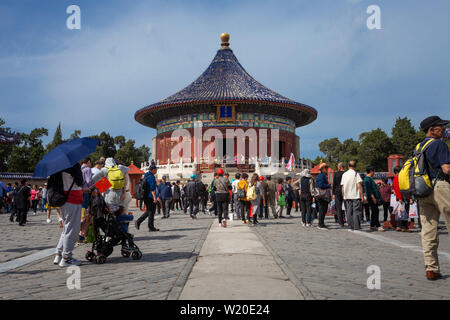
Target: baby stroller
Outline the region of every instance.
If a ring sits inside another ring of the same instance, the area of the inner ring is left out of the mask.
[[[108,256],[112,254],[114,246],[121,244],[121,253],[123,257],[128,258],[131,256],[133,260],[138,260],[142,258],[142,254],[138,247],[133,240],[133,235],[126,233],[121,224],[117,221],[117,217],[122,208],[112,213],[108,208],[102,196],[97,192],[97,197],[91,197],[90,206],[90,213],[94,215],[93,224],[93,228],[95,239],[91,251],[87,251],[85,256],[88,261],[101,264],[105,263]],[[100,229],[103,233],[103,236],[100,232]]]

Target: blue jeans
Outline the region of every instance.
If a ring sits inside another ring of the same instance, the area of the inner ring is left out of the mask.
[[[82,209],[83,207],[86,211],[87,210],[89,206],[90,194],[88,193],[83,193],[83,198]]]
[[[47,201],[46,198],[42,198],[42,204],[40,210],[40,211],[47,212],[46,205]]]
[[[128,232],[128,226],[129,222],[133,220],[133,215],[123,214],[119,216],[118,215],[117,220],[121,225],[123,229],[127,234]]]

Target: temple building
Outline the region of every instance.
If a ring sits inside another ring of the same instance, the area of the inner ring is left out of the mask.
[[[283,168],[286,161],[294,154],[297,170],[312,166],[300,159],[300,139],[295,133],[296,128],[309,124],[317,118],[317,112],[314,108],[287,98],[265,87],[248,74],[229,47],[229,35],[225,33],[221,35],[221,47],[211,63],[199,78],[182,90],[161,101],[142,108],[135,113],[135,120],[141,124],[157,130],[157,134],[152,143],[152,157],[162,170],[179,168],[177,176],[184,177],[190,172],[199,173],[212,173],[217,166],[228,167],[237,167],[241,170],[246,170],[250,166],[254,167],[258,164],[277,163]],[[238,136],[230,138],[227,134],[227,129],[249,133],[245,135],[243,143],[239,147]],[[191,149],[187,153],[184,149],[179,152],[180,159],[173,159],[174,148],[182,142]],[[174,132],[181,130],[189,134],[189,138],[173,138]],[[205,156],[204,152],[212,143],[216,148]],[[205,139],[211,129],[216,129],[212,138]],[[203,135],[203,139],[196,139],[195,133]],[[256,149],[256,155],[251,151]],[[180,166],[187,169],[182,171]],[[221,133],[220,138],[216,133]]]

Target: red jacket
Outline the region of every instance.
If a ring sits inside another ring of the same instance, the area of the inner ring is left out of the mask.
[[[401,194],[399,186],[398,176],[399,175],[395,176],[393,182],[394,192],[398,200],[403,200],[402,198],[402,194]]]

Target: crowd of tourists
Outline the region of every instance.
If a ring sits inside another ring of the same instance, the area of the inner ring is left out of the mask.
[[[409,232],[411,208],[415,208],[421,233],[427,278],[433,280],[440,278],[439,265],[437,255],[439,218],[442,213],[448,226],[450,221],[450,155],[447,145],[441,140],[445,126],[448,122],[434,116],[423,120],[420,127],[426,134],[425,140],[417,146],[425,156],[423,162],[432,185],[430,192],[416,203],[415,197],[406,197],[399,187],[399,174],[402,168],[396,166],[393,182],[383,179],[376,183],[374,179],[375,169],[369,165],[364,174],[358,173],[356,160],[338,164],[338,169],[331,184],[328,179],[328,165],[324,163],[319,164],[320,173],[314,179],[307,168],[295,177],[275,178],[254,173],[238,172],[232,177],[221,168],[217,170],[211,183],[205,184],[193,173],[187,182],[171,181],[165,176],[157,180],[157,167],[153,161],[148,171],[137,185],[135,195],[141,210],[145,205],[145,212],[134,222],[138,231],[146,218],[149,232],[160,231],[155,226],[155,214],[161,214],[162,219],[170,218],[171,211],[178,210],[196,220],[199,212],[216,216],[220,227],[227,228],[227,221],[235,218],[250,226],[258,225],[262,219],[276,219],[291,218],[293,210],[301,212],[301,225],[306,228],[314,227],[314,219],[318,221],[316,227],[320,230],[328,230],[325,219],[327,213],[333,213],[337,227],[360,231],[362,223],[369,223],[371,231],[384,231],[379,218],[382,206],[384,226],[392,226],[398,231]],[[131,199],[129,169],[124,163],[118,163],[112,158],[101,158],[92,165],[90,158],[85,158],[71,167],[51,176],[47,183],[40,187],[27,184],[26,180],[6,185],[0,182],[0,210],[5,209],[10,215],[10,221],[25,227],[27,220],[27,214],[30,208],[35,215],[39,210],[47,213],[47,223],[51,222],[50,211],[56,209],[62,230],[54,262],[60,266],[79,265],[80,261],[72,258],[72,251],[77,241],[84,241],[93,219],[92,202],[98,195],[97,185],[103,180],[107,180],[109,184],[102,194],[109,211],[113,212],[128,233],[128,223],[134,220],[128,209]],[[54,193],[58,185],[65,198],[64,204],[59,207],[48,206],[49,189]]]
[[[398,189],[398,181],[394,177],[394,186],[397,181],[397,188],[392,188],[392,182],[385,180],[374,183],[373,176],[375,172],[374,167],[368,167],[366,176],[355,173],[356,161],[350,161],[348,168],[349,173],[344,178],[344,164],[340,162],[332,186],[328,181],[327,171],[329,166],[324,163],[319,166],[321,173],[314,179],[307,168],[295,178],[290,177],[274,179],[270,176],[244,173],[236,173],[233,178],[221,168],[214,173],[214,180],[209,184],[204,183],[193,174],[187,183],[181,183],[180,180],[170,182],[166,176],[156,180],[157,166],[152,166],[149,171],[139,182],[136,187],[136,195],[141,210],[144,205],[151,210],[135,223],[138,229],[142,221],[149,217],[149,230],[154,231],[154,215],[162,214],[162,219],[170,218],[170,211],[180,210],[196,219],[198,212],[213,214],[218,218],[221,227],[226,227],[226,221],[230,218],[241,220],[243,224],[257,225],[261,219],[275,219],[290,218],[293,211],[301,212],[302,226],[311,228],[314,220],[318,219],[317,227],[322,230],[326,230],[325,217],[327,213],[332,213],[342,229],[347,224],[352,229],[361,230],[361,223],[367,222],[373,231],[383,231],[379,221],[379,206],[383,205],[385,222],[388,218],[388,213],[392,213],[393,208],[390,204],[392,193],[402,202],[401,194]],[[404,216],[390,214],[391,221],[401,221]],[[398,231],[409,231],[407,224],[399,223]],[[360,205],[353,208],[353,198],[362,200]],[[152,192],[144,193],[144,185]],[[341,183],[346,185],[344,195]],[[350,210],[346,209],[347,204],[352,206]],[[367,213],[364,219],[363,211]],[[361,183],[361,190],[357,189]]]

